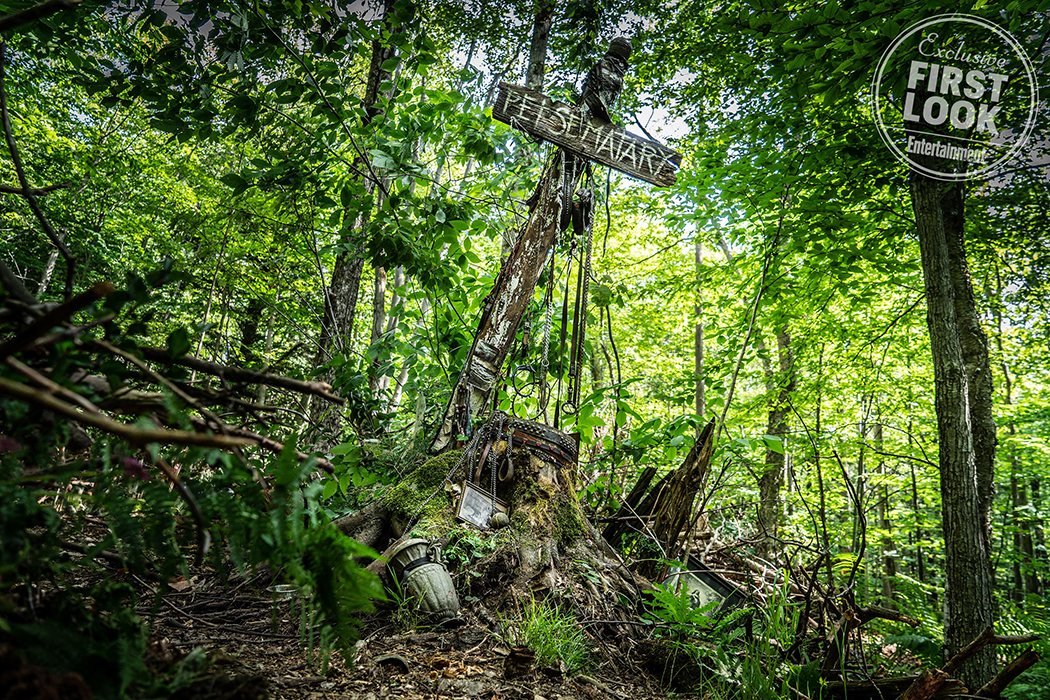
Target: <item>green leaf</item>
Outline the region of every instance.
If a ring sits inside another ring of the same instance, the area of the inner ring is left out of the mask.
[[[191,345],[186,329],[180,327],[168,335],[167,340],[167,349],[170,356],[174,359],[180,358],[187,354],[190,349]]]

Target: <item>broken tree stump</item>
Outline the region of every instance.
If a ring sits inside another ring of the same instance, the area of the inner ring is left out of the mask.
[[[657,577],[663,568],[658,559],[673,559],[681,555],[684,549],[683,542],[692,524],[694,501],[706,482],[713,450],[715,421],[711,420],[705,427],[681,465],[659,481],[642,500],[641,495],[656,471],[643,473],[613,520],[604,530],[603,536],[614,547],[622,546],[622,537],[631,533],[650,540],[659,556],[641,561],[639,572],[650,578]]]

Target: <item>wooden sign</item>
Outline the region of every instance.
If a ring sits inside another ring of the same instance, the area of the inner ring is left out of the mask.
[[[501,82],[499,94],[493,109],[494,118],[537,137],[563,147],[583,156],[655,185],[670,186],[675,183],[676,170],[682,159],[681,154],[661,144],[632,134],[619,127],[599,120],[570,105],[554,101],[537,91]]]

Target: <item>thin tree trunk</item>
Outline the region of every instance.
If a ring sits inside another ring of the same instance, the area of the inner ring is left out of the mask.
[[[53,275],[59,255],[59,249],[53,248],[50,253],[42,274],[35,296],[39,299],[46,293]],[[64,241],[66,233],[63,231],[58,234],[58,240]]]
[[[315,362],[319,367],[327,364],[335,353],[347,351],[352,337],[357,303],[364,260],[353,246],[353,236],[359,236],[369,221],[371,206],[357,213],[351,226],[342,233],[342,246],[337,256],[329,288],[325,292],[325,307]],[[366,127],[373,120],[381,84],[390,79],[390,73],[382,68],[383,63],[394,55],[394,49],[378,39],[373,40],[371,62],[363,101],[365,112],[363,122]],[[342,429],[342,411],[316,399],[310,403],[310,419],[321,428],[314,441],[314,447],[320,451],[326,451],[339,442]],[[362,177],[363,198],[370,199],[375,185],[372,177]],[[380,23],[388,27],[388,17],[394,0],[385,0]],[[364,154],[355,159],[355,167],[360,172],[370,169]],[[335,380],[334,371],[328,367],[320,375],[320,381],[331,383]]]
[[[403,396],[404,388],[408,378],[409,372],[409,365],[406,357],[395,384],[391,397],[386,410],[389,413],[397,411],[400,406]],[[421,329],[425,326],[425,318],[430,308],[429,301],[425,298],[420,301],[420,315],[416,322],[417,327]],[[417,415],[417,425],[421,425],[422,418]],[[417,400],[421,399],[422,395]]]
[[[552,0],[539,0],[531,34],[530,50],[526,76],[526,87],[538,90],[543,89],[547,52],[555,5]]]
[[[945,639],[948,657],[954,655],[994,622],[990,560],[982,512],[983,496],[978,480],[973,427],[971,420],[970,374],[965,361],[961,335],[972,331],[961,328],[956,309],[966,304],[955,299],[959,287],[953,283],[953,271],[965,268],[965,260],[952,260],[962,251],[950,241],[962,234],[948,229],[963,224],[963,198],[961,185],[940,183],[914,172],[911,176],[911,194],[922,260],[928,310],[927,314],[935,378],[935,400],[938,425],[943,529],[945,544]],[[988,648],[978,654],[961,670],[960,678],[968,687],[979,688],[995,674],[995,649]]]
[[[768,415],[767,434],[781,440],[781,450],[766,449],[765,468],[759,480],[760,499],[758,528],[762,542],[763,554],[768,558],[777,551],[781,516],[781,494],[784,484],[785,458],[787,443],[787,417],[790,399],[795,389],[795,375],[790,336],[786,328],[782,327],[777,334],[779,373],[767,372],[767,386],[776,392]]]
[[[883,570],[883,590],[884,606],[895,609],[895,592],[894,579],[897,574],[897,547],[894,541],[890,512],[889,485],[888,481],[889,469],[886,460],[880,460],[877,467],[878,472],[882,481],[878,506],[878,512],[880,527],[883,533],[882,546]],[[872,438],[877,449],[882,451],[884,435],[881,419],[874,424]]]
[[[370,337],[370,345],[375,345],[383,335],[386,323],[386,295],[387,277],[386,270],[382,267],[376,267],[374,271],[373,296],[373,316]],[[378,395],[381,381],[379,371],[382,365],[381,358],[377,355],[371,364],[368,378],[371,391],[374,395]]]
[[[526,69],[525,82],[526,87],[537,90],[543,90],[545,71],[549,40],[555,6],[552,0],[539,0],[532,29],[528,61]],[[504,229],[501,239],[501,259],[506,259],[514,245],[514,230],[508,227]]]
[[[1019,478],[1020,466],[1017,454],[1012,452],[1009,456],[1010,470],[1010,496],[1012,511],[1014,558],[1012,565],[1013,584],[1012,597],[1017,602],[1024,601],[1026,594],[1040,595],[1039,579],[1035,569],[1035,554],[1032,530],[1032,520],[1028,513],[1027,485]],[[1003,343],[1003,319],[1001,307],[1002,283],[998,265],[995,266],[995,289],[988,292],[995,322],[995,340],[1000,362],[999,368],[1002,376],[1004,405],[1013,404],[1013,382]],[[1006,427],[1011,438],[1017,435],[1017,425],[1011,420]]]
[[[694,380],[695,384],[694,407],[696,415],[702,419],[706,413],[706,387],[704,373],[704,331],[702,311],[702,291],[700,281],[702,266],[702,245],[698,237],[694,245],[694,257],[696,277],[694,312],[695,319],[694,340]],[[699,422],[697,426],[698,436],[701,429]]]

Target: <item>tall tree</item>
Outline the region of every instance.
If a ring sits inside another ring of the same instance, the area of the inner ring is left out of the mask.
[[[962,184],[940,182],[914,171],[910,178],[913,209],[917,228],[926,292],[927,312],[935,379],[935,402],[938,426],[942,516],[945,547],[945,642],[950,655],[958,651],[993,624],[992,576],[985,524],[988,516],[982,511],[987,501],[982,492],[982,475],[978,472],[979,440],[986,437],[976,425],[971,406],[983,399],[983,390],[976,384],[984,378],[972,375],[963,346],[972,330],[965,327],[967,309],[973,306],[972,289],[956,281],[969,275],[963,248],[964,197]],[[977,653],[961,672],[961,678],[970,688],[979,688],[995,674],[995,649],[987,648]],[[958,298],[969,290],[970,299]]]
[[[371,212],[370,203],[361,207],[340,233],[340,245],[330,282],[324,289],[324,310],[315,362],[318,367],[328,365],[334,354],[346,351],[353,333],[356,309],[364,261],[359,246],[359,238],[368,222]],[[362,126],[367,127],[376,115],[381,86],[391,78],[387,61],[394,56],[395,47],[384,34],[390,32],[394,0],[383,0],[380,19],[381,28],[372,42],[370,65],[362,100],[364,109]],[[342,415],[339,409],[314,400],[311,405],[311,419],[321,428],[315,440],[315,448],[327,450],[339,441],[342,429]],[[376,183],[369,154],[360,150],[354,161],[354,168],[359,173],[363,201],[370,202]],[[321,373],[320,380],[330,383],[334,380],[335,371],[329,367]]]

